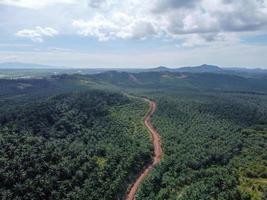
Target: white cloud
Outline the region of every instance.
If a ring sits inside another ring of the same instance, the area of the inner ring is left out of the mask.
[[[58,34],[58,31],[50,27],[42,27],[38,26],[34,28],[36,29],[24,29],[17,32],[16,35],[19,37],[23,37],[28,38],[35,42],[43,42],[43,37],[53,37]]]
[[[187,4],[186,3],[187,7],[179,7],[171,6],[174,1],[166,1],[172,3],[168,8],[168,12],[163,13],[159,11],[154,11],[155,14],[160,13],[158,14],[164,15],[166,19],[169,23],[167,29],[167,30],[171,35],[176,36],[174,35],[190,34],[194,33],[198,34],[226,32],[248,32],[267,29],[267,20],[266,3],[264,4],[262,3],[267,1],[265,0],[261,1],[257,0],[212,0],[214,1],[206,0],[202,0],[198,1],[191,1],[190,0],[191,4]],[[162,4],[155,4],[159,6]]]
[[[7,26],[19,26],[14,30],[19,30],[29,26],[48,24],[64,34],[72,35],[77,34],[87,37],[92,37],[96,38],[100,41],[106,41],[116,39],[136,39],[156,38],[159,40],[175,40],[181,40],[181,46],[208,45],[217,41],[226,42],[231,40],[225,39],[219,39],[222,35],[231,37],[233,35],[238,38],[246,34],[267,33],[267,0],[122,0],[37,0],[0,0],[0,4],[36,9],[33,10],[9,7],[6,12],[9,16],[5,16],[3,22],[0,22],[0,28],[3,29]],[[20,35],[31,38],[32,40],[42,42],[44,36],[34,29],[30,30],[26,29]],[[0,13],[0,18],[4,15]],[[23,22],[19,21],[24,18]],[[35,10],[41,8],[43,10]]]
[[[221,33],[217,33],[199,34],[188,34],[183,36],[183,40],[182,47],[188,47],[203,46],[207,46],[211,44],[211,43],[215,43],[215,44],[219,46],[224,45],[235,45],[239,43],[240,41],[240,40],[237,35],[238,34],[233,33],[229,33],[219,32]]]
[[[107,18],[102,15],[95,15],[92,19],[87,21],[83,20],[74,20],[72,24],[76,29],[77,27],[79,35],[95,37],[100,41],[107,41],[111,39],[122,38],[120,39],[134,38],[143,39],[148,36],[152,36],[157,34],[156,27],[155,29],[154,23],[151,19],[143,16],[139,17],[134,17],[127,14],[123,12],[117,12]]]
[[[168,37],[174,39],[185,39],[184,44],[189,44],[189,38],[196,42],[190,42],[190,45],[218,41],[227,41],[223,39],[214,39],[222,36],[231,35],[236,32],[235,36],[248,32],[267,31],[267,0],[212,0],[183,0],[179,1],[175,0],[125,0],[120,4],[115,0],[91,0],[87,5],[92,8],[92,16],[85,19],[82,18],[73,20],[72,26],[77,29],[79,34],[90,37],[95,37],[100,41],[105,41],[116,38],[128,39],[129,38],[138,38],[142,39],[157,36]],[[215,37],[210,37],[211,34]]]
[[[77,0],[43,0],[0,0],[0,4],[8,5],[13,6],[28,8],[34,9],[38,9],[46,7],[51,5],[58,4],[72,4],[77,2]]]
[[[72,25],[76,28],[80,29],[79,30],[78,33],[81,35],[86,36],[90,36],[98,38],[99,41],[106,41],[110,39],[111,39],[114,34],[114,31],[116,31],[118,27],[112,22],[111,22],[101,15],[97,15],[99,16],[95,16],[91,21],[77,20],[73,21]]]

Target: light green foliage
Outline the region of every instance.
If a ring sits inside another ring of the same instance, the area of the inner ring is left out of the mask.
[[[259,174],[266,172],[266,155],[262,155],[266,146],[266,140],[264,134],[258,135],[258,139],[250,137],[245,137],[242,127],[250,126],[257,122],[265,123],[264,119],[267,113],[265,96],[232,94],[220,94],[214,95],[211,93],[180,93],[175,94],[173,93],[167,96],[157,95],[152,96],[158,101],[158,110],[153,118],[153,122],[157,128],[162,137],[165,156],[162,162],[146,180],[139,191],[137,199],[177,199],[181,200],[232,199],[256,199],[258,198],[245,197],[244,192],[244,185],[242,176],[239,171],[241,166],[246,169],[249,169],[239,155],[242,155],[249,150],[250,153],[254,151],[254,155],[260,156],[264,162],[254,158],[254,173],[261,177],[265,177]],[[264,184],[260,183],[260,188],[262,195],[259,199],[263,199]],[[233,160],[240,163],[240,166],[232,164]],[[262,178],[257,180],[262,182]]]
[[[267,151],[266,153],[267,145],[267,129],[265,125],[256,125],[242,131],[244,138],[244,146],[240,155],[236,156],[232,161],[232,163],[238,170],[239,181],[240,183],[238,188],[244,199],[246,198],[248,199],[257,200],[266,199],[267,197]]]

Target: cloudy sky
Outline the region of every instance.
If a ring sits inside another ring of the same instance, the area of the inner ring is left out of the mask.
[[[267,68],[267,0],[37,0],[0,0],[0,62],[26,62],[65,66],[90,67],[152,67],[162,65],[173,67],[180,66],[197,65],[205,63],[223,66],[262,67]]]

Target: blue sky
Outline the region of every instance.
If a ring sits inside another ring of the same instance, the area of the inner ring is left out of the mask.
[[[153,67],[162,65],[173,67],[196,65],[206,63],[229,67],[258,67],[267,68],[267,0],[127,0],[44,0],[40,1],[32,0],[0,0],[0,62],[23,62],[65,66],[76,67]]]

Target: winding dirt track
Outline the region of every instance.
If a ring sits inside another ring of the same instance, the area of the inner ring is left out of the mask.
[[[140,174],[137,179],[132,185],[126,197],[126,200],[134,200],[135,198],[136,193],[138,189],[138,188],[144,179],[146,177],[156,164],[160,162],[163,152],[161,146],[161,142],[160,137],[158,133],[151,123],[151,117],[155,111],[156,109],[156,102],[150,100],[146,98],[144,98],[145,100],[149,102],[150,106],[149,110],[145,117],[144,118],[144,123],[147,128],[148,128],[151,136],[154,148],[154,153],[153,162],[146,166],[146,167]]]

